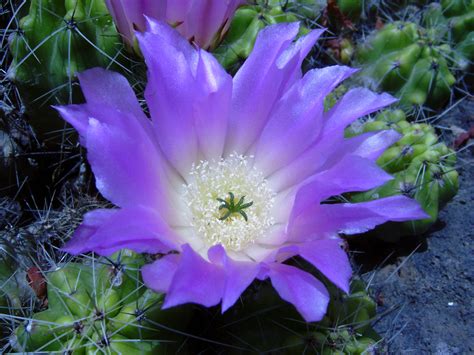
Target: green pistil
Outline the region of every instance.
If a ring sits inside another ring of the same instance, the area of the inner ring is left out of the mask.
[[[225,199],[217,198],[216,200],[222,203],[219,207],[219,211],[225,212],[218,220],[225,220],[235,214],[239,214],[243,217],[245,221],[248,221],[248,217],[244,209],[245,209],[253,205],[253,202],[244,203],[245,196],[242,196],[236,204],[235,201],[235,197],[233,193],[229,191],[229,198]]]

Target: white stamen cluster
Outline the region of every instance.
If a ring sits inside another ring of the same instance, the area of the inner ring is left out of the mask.
[[[215,245],[220,243],[227,249],[238,251],[262,237],[274,223],[271,213],[275,194],[270,188],[262,173],[250,164],[251,157],[247,157],[233,153],[225,158],[218,161],[202,161],[191,168],[189,183],[184,186],[184,196],[190,209],[192,217],[191,224],[197,235],[202,237],[204,241],[210,245]],[[224,220],[221,219],[223,214],[219,208],[222,204],[217,198],[225,200],[229,197],[229,192],[233,193],[237,201],[245,195],[245,203],[254,202],[251,206],[244,210],[248,218],[247,222],[241,215],[234,214]]]

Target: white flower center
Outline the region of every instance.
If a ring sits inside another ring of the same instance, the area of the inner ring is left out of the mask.
[[[193,165],[190,174],[190,183],[184,187],[184,196],[192,216],[191,224],[198,236],[202,237],[205,242],[210,245],[222,244],[225,248],[237,251],[261,238],[275,222],[271,215],[275,194],[270,188],[262,173],[250,164],[250,157],[234,154],[218,161],[202,161],[197,165]]]

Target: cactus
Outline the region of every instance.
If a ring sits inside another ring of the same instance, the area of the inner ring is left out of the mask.
[[[292,340],[285,340],[290,344],[300,344],[295,347],[289,349],[288,354],[309,352],[313,351],[323,354],[363,354],[372,353],[375,349],[380,338],[371,327],[371,322],[376,318],[376,302],[368,295],[365,284],[362,280],[356,279],[351,282],[350,293],[343,295],[334,288],[330,288],[332,298],[328,308],[328,312],[325,318],[315,326],[315,329],[308,332],[303,336],[292,337]]]
[[[27,276],[17,255],[18,251],[10,241],[4,235],[0,235],[0,349],[2,349],[3,341],[8,338],[12,325],[11,317],[21,317],[24,304],[35,304],[34,300],[35,298],[33,291],[28,284]]]
[[[337,5],[342,14],[343,14],[349,18],[354,21],[359,19],[364,9],[364,0],[337,0]]]
[[[5,309],[13,308],[19,308],[21,305],[21,296],[22,284],[19,275],[16,271],[18,264],[14,258],[14,253],[10,244],[5,240],[1,240],[0,243],[0,313],[3,313]]]
[[[406,9],[408,5],[421,7],[427,3],[427,0],[382,0],[327,0],[328,8],[337,6],[336,12],[338,12],[352,22],[363,26],[362,19],[364,22],[367,18],[374,19],[374,17],[379,16],[382,14],[388,14],[396,12],[402,9]],[[330,12],[336,10],[330,8]]]
[[[28,87],[28,93],[32,87],[40,90],[34,94],[64,97],[65,92],[71,95],[72,90],[71,83],[74,79],[75,73],[96,66],[110,67],[117,63],[117,58],[122,47],[120,38],[103,0],[32,0],[27,14],[19,20],[18,28],[12,34],[9,39],[10,51],[13,59],[8,72],[8,77],[19,85]]]
[[[374,31],[365,42],[359,45],[356,54],[356,63],[364,68],[359,78],[373,88],[391,92],[400,98],[402,107],[408,108],[413,105],[421,105],[426,104],[433,108],[440,108],[451,96],[453,86],[456,82],[455,71],[467,71],[474,58],[474,3],[461,0],[444,0],[439,3],[432,3],[408,16],[411,21],[398,21],[387,24],[382,29]]]
[[[260,0],[251,5],[243,6],[237,10],[226,35],[222,43],[212,52],[225,68],[234,71],[250,54],[252,50],[257,36],[260,30],[269,25],[277,23],[298,21],[298,14],[292,11],[296,5],[292,2],[288,2],[285,6],[281,6],[283,1],[277,0],[266,1]],[[302,5],[301,8],[307,11],[312,11]],[[307,30],[303,27],[300,32],[304,34]]]
[[[331,108],[347,93],[348,89],[346,85],[342,85],[337,86],[329,95],[327,95],[324,101],[324,111],[328,111]]]
[[[474,58],[474,3],[460,0],[445,0],[440,3],[431,3],[423,13],[423,25],[427,28],[441,41],[451,43],[455,50],[453,52],[455,62],[460,69],[467,70]]]
[[[439,210],[456,195],[458,188],[458,174],[455,169],[456,157],[455,153],[439,140],[433,127],[424,123],[408,123],[402,110],[387,110],[377,115],[375,119],[353,125],[346,132],[346,136],[352,136],[367,132],[388,129],[392,129],[402,134],[402,138],[382,155],[377,162],[385,170],[394,176],[395,178],[382,186],[366,192],[353,194],[349,197],[352,202],[361,202],[383,197],[404,194],[416,199],[431,217],[423,220],[398,223],[388,223],[377,228],[376,231],[378,236],[387,241],[397,241],[400,237],[425,233],[437,219]]]
[[[331,61],[331,62],[335,60],[337,64],[343,64],[348,65],[352,59],[354,52],[354,46],[352,40],[347,37],[341,36],[335,39],[331,39],[326,42],[326,53]]]
[[[158,326],[164,320],[171,320],[164,323],[168,326],[186,321],[186,315],[178,310],[161,311],[163,296],[146,289],[142,283],[139,270],[145,261],[144,257],[127,251],[122,251],[108,258],[96,258],[92,256],[87,263],[71,262],[59,266],[54,270],[44,273],[47,284],[48,309],[38,312],[17,327],[11,337],[10,342],[15,350],[24,352],[29,351],[35,352],[57,351],[89,354],[98,352],[117,353],[135,353],[152,354],[160,351],[161,347],[159,339],[163,340],[163,333]]]
[[[16,103],[11,102],[8,90],[11,89],[4,86],[4,96],[0,98],[0,186],[2,186],[0,197],[8,194],[15,195],[18,193],[18,183],[26,176],[32,179],[35,175],[35,167],[31,160],[27,159],[26,152],[40,148],[35,139],[35,135],[29,124],[22,118],[24,109],[15,107]]]
[[[427,104],[432,107],[438,107],[447,101],[451,94],[451,88],[457,80],[450,69],[450,56],[453,50],[448,44],[441,44],[431,37],[430,32],[413,22],[402,22],[398,21],[386,25],[380,30],[375,31],[364,43],[359,46],[356,55],[357,62],[363,66],[360,76],[361,80],[368,81],[369,86],[375,89],[379,89],[393,93],[400,98],[400,104],[404,107]]]
[[[281,6],[284,11],[293,13],[297,17],[299,21],[302,21],[306,24],[311,25],[321,17],[327,4],[327,0],[266,0],[267,3],[272,6]]]

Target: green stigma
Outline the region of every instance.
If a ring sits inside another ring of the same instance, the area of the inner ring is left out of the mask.
[[[226,199],[217,198],[216,200],[222,203],[219,207],[219,211],[221,211],[222,215],[218,220],[226,220],[232,216],[238,214],[243,217],[245,221],[248,221],[248,217],[244,209],[245,209],[253,205],[253,202],[244,203],[245,196],[242,196],[237,203],[234,195],[232,192],[228,192],[229,197]]]

